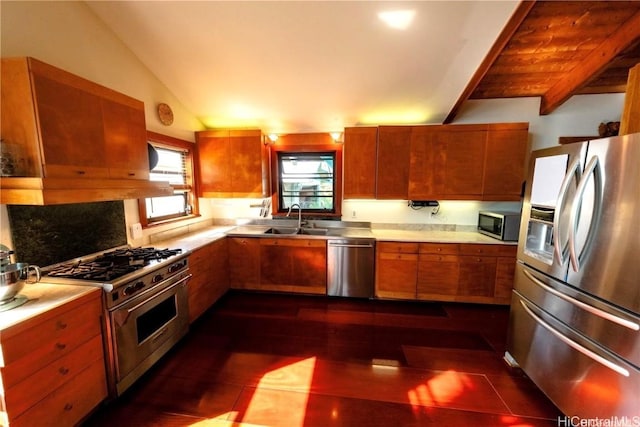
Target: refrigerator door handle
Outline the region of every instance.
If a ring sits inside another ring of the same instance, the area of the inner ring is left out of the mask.
[[[581,308],[590,313],[607,320],[632,330],[636,331],[640,330],[640,326],[639,324],[612,314],[578,300],[555,289],[542,282],[527,270],[523,270],[524,274],[534,283],[546,291],[576,306]]]
[[[575,177],[575,181],[579,182],[581,177],[580,172],[580,158],[576,157],[570,165],[561,185],[556,203],[557,212],[554,213],[553,228],[555,236],[553,240],[554,246],[554,257],[560,266],[564,263],[564,252],[560,238],[562,234],[560,231],[560,220],[561,216],[560,212],[564,204],[565,198],[569,189],[569,186]]]
[[[629,377],[630,373],[627,369],[599,355],[567,337],[534,313],[527,305],[524,301],[520,300],[520,303],[524,309],[532,318],[535,321],[563,342],[584,355],[623,376]]]
[[[569,248],[570,260],[573,270],[577,273],[580,269],[580,259],[583,253],[588,252],[591,246],[600,217],[602,209],[603,191],[603,180],[602,167],[600,162],[598,156],[593,156],[587,165],[578,186],[571,206],[571,210],[569,220],[570,225],[569,232]],[[585,244],[579,257],[577,253],[575,241],[578,224],[578,212],[581,206],[587,184],[593,173],[595,186],[594,203],[594,209]]]

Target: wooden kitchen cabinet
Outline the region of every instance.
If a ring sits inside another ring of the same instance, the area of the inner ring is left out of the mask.
[[[376,256],[375,295],[380,298],[403,299],[416,299],[416,287],[418,260],[418,243],[388,242],[377,242],[376,247]]]
[[[525,172],[526,158],[528,150],[528,123],[513,123],[511,124],[489,124],[488,129],[483,176],[482,200],[517,201],[521,200]]]
[[[0,339],[2,352],[0,368],[4,400],[3,410],[11,426],[56,425],[76,425],[107,396],[107,388],[101,324],[102,308],[101,294],[98,289],[73,301],[58,307],[4,330]]]
[[[344,172],[344,199],[376,199],[376,166],[378,127],[350,127],[345,129],[343,154]]]
[[[144,104],[140,101],[32,58],[3,58],[1,78],[1,127],[3,140],[14,147],[16,170],[13,176],[0,178],[0,204],[43,205],[129,199],[173,195],[173,189],[168,182],[149,181],[149,165],[146,135]]]
[[[232,237],[227,237],[229,268],[229,283],[231,288],[236,289],[259,289],[260,281],[260,238]]]
[[[520,200],[522,184],[524,177],[525,158],[528,147],[528,123],[499,123],[494,124],[414,126],[411,135],[411,146],[409,161],[408,200]]]
[[[196,133],[198,155],[199,197],[223,197],[227,198],[248,197],[260,198],[268,196],[268,151],[263,141],[261,130],[217,130],[215,131],[204,131]]]
[[[515,268],[517,246],[511,245],[439,243],[395,242],[378,242],[376,246],[376,296],[380,298],[409,299],[498,304],[510,304]]]
[[[194,250],[189,257],[189,266],[192,277],[189,283],[188,290],[189,312],[189,319],[191,323],[199,317],[219,299],[229,288],[228,250],[227,239],[220,239],[205,246]]]
[[[23,176],[37,177],[86,179],[103,178],[149,179],[144,103],[137,100],[31,58],[3,58],[3,115],[2,120],[3,138],[20,144],[26,161]]]
[[[327,272],[327,240],[312,239],[263,238],[260,241],[260,289],[267,290],[308,293],[313,294],[326,294]]]
[[[380,126],[378,129],[378,141],[376,169],[376,199],[397,199],[406,200],[408,195],[410,147],[412,126]]]

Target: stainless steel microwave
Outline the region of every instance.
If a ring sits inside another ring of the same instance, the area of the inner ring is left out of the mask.
[[[495,212],[480,211],[478,219],[478,231],[481,233],[500,240],[507,241],[518,241],[521,213],[519,212],[493,211]]]

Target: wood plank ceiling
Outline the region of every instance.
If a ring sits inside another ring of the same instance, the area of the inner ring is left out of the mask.
[[[625,93],[629,69],[640,62],[640,1],[522,1],[490,51],[447,117],[444,123],[451,123],[466,99],[483,99],[541,96],[540,115],[549,114],[572,96],[576,94]]]

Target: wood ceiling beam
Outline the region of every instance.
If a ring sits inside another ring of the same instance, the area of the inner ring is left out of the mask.
[[[640,11],[631,17],[593,51],[576,67],[571,72],[567,73],[567,77],[560,80],[556,83],[542,96],[540,108],[540,115],[545,115],[549,114],[571,97],[574,94],[585,86],[594,78],[607,67],[607,66],[617,55],[635,42],[640,38]]]
[[[474,74],[464,90],[443,122],[443,124],[448,124],[452,122],[458,113],[463,103],[468,100],[483,78],[494,63],[533,7],[536,1],[523,0],[521,1],[485,58]]]

